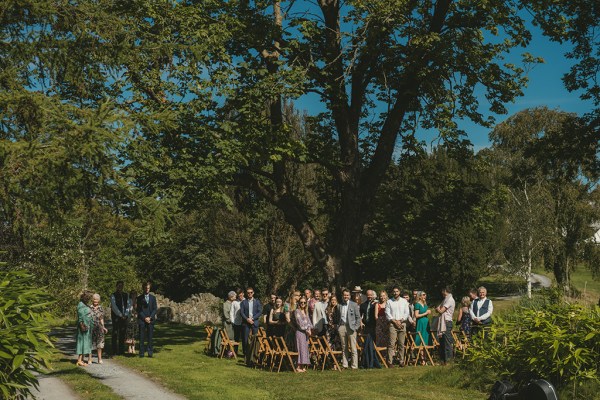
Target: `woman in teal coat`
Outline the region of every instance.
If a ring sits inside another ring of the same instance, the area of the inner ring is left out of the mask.
[[[91,293],[84,291],[81,296],[77,307],[78,321],[77,326],[76,351],[78,355],[77,366],[86,366],[92,364],[92,342],[93,316],[89,304],[91,297]],[[86,354],[88,355],[88,360],[86,364],[83,359]]]

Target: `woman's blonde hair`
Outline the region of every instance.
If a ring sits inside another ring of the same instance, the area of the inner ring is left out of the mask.
[[[469,307],[471,303],[470,298],[469,296],[464,296],[461,301],[461,306],[465,307]]]

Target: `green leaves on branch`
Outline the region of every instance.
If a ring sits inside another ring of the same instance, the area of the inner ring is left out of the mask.
[[[600,383],[598,376],[598,367],[600,363],[600,307],[596,306],[587,307],[575,304],[548,304],[540,307],[521,306],[503,318],[496,318],[484,340],[476,339],[467,354],[468,367],[471,372],[474,368],[480,371],[486,370],[517,381],[522,384],[534,378],[549,379],[557,388],[571,386],[576,393],[578,385],[588,380]]]
[[[0,334],[0,393],[4,399],[13,399],[25,397],[29,394],[32,386],[37,386],[37,378],[32,374],[50,368],[49,363],[53,346],[48,337],[48,333],[52,319],[47,310],[53,301],[44,289],[38,289],[31,276],[21,271],[14,271],[6,273],[0,273]]]

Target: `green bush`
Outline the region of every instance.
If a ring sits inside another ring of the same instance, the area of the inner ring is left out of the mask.
[[[475,338],[473,344],[469,349],[466,360],[470,370],[484,370],[499,377],[508,378],[521,385],[533,378],[540,378],[548,380],[558,388],[569,388],[574,397],[579,387],[599,383],[598,368],[600,361],[600,306],[586,307],[576,304],[538,303],[537,307],[518,307],[512,312],[497,318],[487,333],[485,339]]]
[[[49,295],[42,289],[34,288],[32,284],[32,277],[21,271],[0,272],[0,397],[5,399],[24,398],[30,393],[30,388],[37,385],[37,380],[33,373],[49,367],[52,345],[47,335],[51,318],[47,310],[51,303]]]

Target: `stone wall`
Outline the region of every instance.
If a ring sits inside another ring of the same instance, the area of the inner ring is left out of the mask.
[[[208,322],[215,324],[221,324],[221,313],[223,300],[209,293],[194,294],[188,299],[180,303],[171,300],[161,295],[156,295],[158,305],[157,320],[161,322],[172,322],[183,323],[189,325],[199,325]]]

